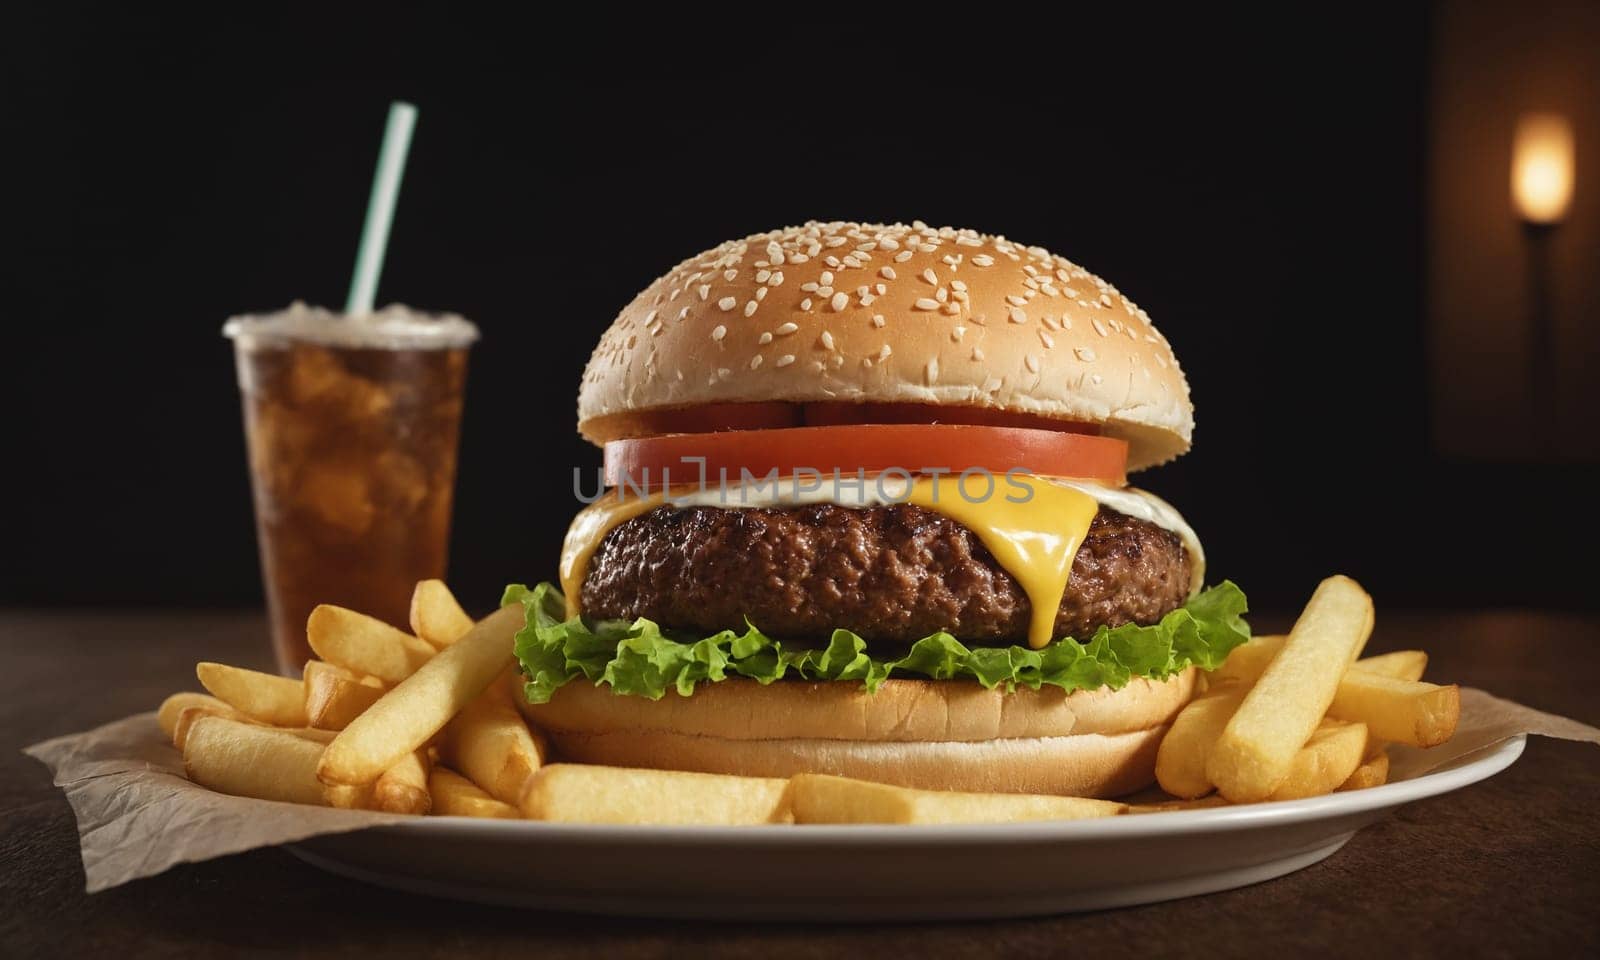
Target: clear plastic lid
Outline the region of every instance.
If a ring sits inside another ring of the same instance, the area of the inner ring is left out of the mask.
[[[274,313],[241,315],[228,319],[222,333],[242,344],[267,345],[303,342],[354,349],[451,349],[465,347],[478,340],[479,332],[475,325],[459,315],[426,313],[398,304],[392,304],[368,315],[351,316],[296,301],[284,310]]]

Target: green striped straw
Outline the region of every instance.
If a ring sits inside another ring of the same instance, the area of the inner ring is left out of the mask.
[[[397,101],[391,104],[369,198],[369,202],[345,309],[346,315],[364,315],[372,312],[399,190],[418,110],[412,104]]]

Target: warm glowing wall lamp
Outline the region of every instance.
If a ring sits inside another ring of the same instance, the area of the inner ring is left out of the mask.
[[[1514,137],[1511,182],[1513,202],[1520,217],[1531,224],[1555,224],[1563,219],[1571,203],[1574,174],[1574,143],[1571,125],[1563,115],[1533,112],[1519,118]]]

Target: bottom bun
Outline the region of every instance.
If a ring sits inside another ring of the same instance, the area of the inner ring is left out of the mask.
[[[671,693],[658,701],[614,694],[605,687],[576,682],[561,688],[548,703],[532,705],[515,698],[532,724],[548,736],[560,758],[578,762],[766,777],[824,773],[926,789],[1111,797],[1133,792],[1153,784],[1156,751],[1166,728],[1192,696],[1196,673],[1191,667],[1163,681],[1136,678],[1117,690],[988,689],[966,681],[889,680],[871,695],[859,683],[782,681],[765,686],[739,678],[703,685],[687,698]]]
[[[825,773],[923,789],[1109,797],[1132,793],[1153,784],[1156,752],[1167,725],[1129,733],[966,741],[903,742],[804,739],[740,740],[652,731],[589,734],[559,733],[550,737],[563,760],[610,765],[782,778],[801,773]]]

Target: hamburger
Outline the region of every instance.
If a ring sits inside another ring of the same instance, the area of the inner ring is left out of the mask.
[[[528,618],[517,639],[525,712],[565,760],[760,776],[830,773],[922,788],[1115,796],[1150,785],[1160,736],[1194,691],[1196,679],[1248,638],[1243,594],[1228,581],[1207,588],[1200,539],[1173,507],[1125,479],[1186,452],[1194,429],[1188,386],[1170,346],[1141,309],[1104,280],[1053,252],[965,229],[835,222],[804,224],[729,242],[680,263],[628,303],[601,339],[580,381],[578,431],[603,449],[605,492],[575,517],[562,550],[559,584],[507,588]]]

